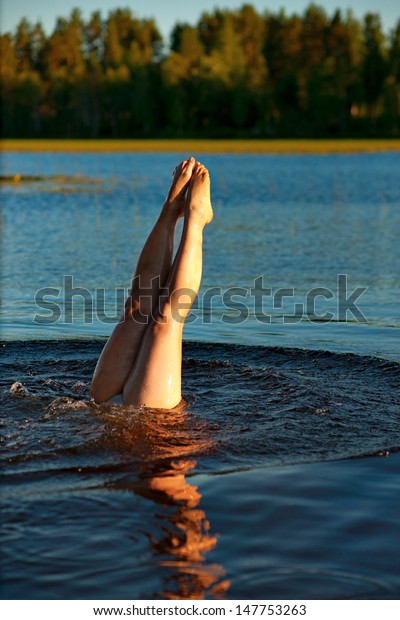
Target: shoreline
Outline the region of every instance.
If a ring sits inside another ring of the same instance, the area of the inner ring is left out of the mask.
[[[6,139],[2,139],[0,143],[0,151],[17,152],[98,152],[102,153],[119,152],[136,152],[150,153],[187,152],[221,154],[340,154],[395,152],[400,152],[400,139],[270,139],[154,139]]]

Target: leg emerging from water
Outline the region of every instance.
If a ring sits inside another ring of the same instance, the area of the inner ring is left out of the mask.
[[[202,247],[204,226],[210,222],[213,216],[210,198],[210,181],[207,169],[200,164],[196,164],[189,186],[186,202],[184,223],[181,241],[166,286],[167,295],[160,303],[159,312],[150,326],[146,330],[135,363],[123,389],[123,399],[125,404],[158,408],[174,408],[181,400],[182,333],[185,320],[198,292],[202,273]]]
[[[152,322],[152,314],[159,301],[160,288],[165,286],[171,272],[174,233],[178,218],[184,215],[186,194],[195,163],[194,158],[183,162],[176,168],[170,190],[159,217],[140,255],[129,296],[125,304],[125,311],[105,346],[96,367],[91,386],[91,394],[97,402],[103,402],[122,392],[125,384],[132,371],[145,331]]]

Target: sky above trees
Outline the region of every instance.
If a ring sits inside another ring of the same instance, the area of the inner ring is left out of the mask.
[[[168,41],[169,35],[175,24],[179,21],[186,21],[193,25],[204,11],[212,11],[216,7],[234,10],[239,8],[245,3],[240,0],[193,0],[186,2],[179,0],[146,0],[145,2],[137,0],[126,0],[122,2],[115,0],[86,0],[82,3],[77,0],[0,0],[0,32],[13,31],[22,17],[27,17],[30,21],[35,22],[40,18],[46,32],[52,31],[57,17],[62,16],[68,16],[73,8],[80,8],[84,19],[88,18],[93,11],[98,10],[102,11],[105,16],[110,10],[122,7],[128,7],[140,18],[154,17],[164,39]],[[389,32],[394,26],[400,15],[400,9],[397,0],[331,0],[322,0],[315,2],[329,13],[340,7],[344,12],[351,7],[356,18],[362,18],[366,13],[379,11],[384,31]],[[254,0],[250,2],[259,13],[267,9],[276,13],[280,8],[284,8],[287,14],[298,13],[302,14],[308,5],[308,0]]]

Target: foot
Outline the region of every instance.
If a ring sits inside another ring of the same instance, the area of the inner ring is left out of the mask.
[[[213,213],[210,196],[210,179],[208,171],[205,166],[197,162],[193,170],[193,173],[191,178],[187,195],[186,207],[187,207],[188,216],[193,217],[200,220],[203,225],[209,224],[213,218]]]
[[[167,211],[173,214],[177,217],[181,217],[184,215],[186,194],[195,164],[195,159],[191,157],[187,160],[185,160],[178,165],[175,169],[171,186],[164,207]]]

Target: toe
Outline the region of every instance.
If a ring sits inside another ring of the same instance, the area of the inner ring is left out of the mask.
[[[193,157],[191,157],[185,162],[184,171],[187,173],[192,174],[195,164],[196,163]]]

